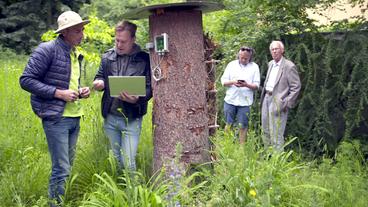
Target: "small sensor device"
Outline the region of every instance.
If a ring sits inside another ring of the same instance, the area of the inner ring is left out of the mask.
[[[169,52],[168,47],[168,35],[165,33],[160,34],[162,35],[156,35],[154,39],[155,52],[160,53],[158,54],[163,54],[167,52]]]

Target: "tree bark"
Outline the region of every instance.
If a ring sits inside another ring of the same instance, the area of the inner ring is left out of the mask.
[[[204,36],[204,42],[205,52],[204,54],[206,62],[207,81],[206,88],[206,96],[207,102],[208,116],[209,136],[214,136],[218,127],[217,122],[217,107],[216,100],[217,102],[216,96],[217,92],[216,87],[216,64],[220,61],[213,59],[212,55],[215,49],[216,49],[216,45],[212,42],[211,37],[207,34],[205,35]]]
[[[154,69],[157,65],[161,69],[162,75],[162,79],[157,81],[152,80],[154,102],[153,109],[154,145],[154,171],[158,170],[174,158],[176,153],[176,145],[181,143],[182,149],[179,159],[184,165],[200,163],[209,161],[208,124],[208,120],[205,91],[207,74],[204,59],[204,53],[202,23],[202,16],[201,11],[192,10],[190,11],[168,11],[164,13],[151,15],[149,19],[150,25],[150,35],[152,43],[154,37],[163,33],[167,33],[169,38],[169,52],[160,57],[153,49],[151,52],[151,67]]]

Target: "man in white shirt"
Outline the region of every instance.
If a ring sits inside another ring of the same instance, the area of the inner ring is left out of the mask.
[[[260,76],[259,67],[256,63],[252,62],[252,57],[254,52],[252,48],[246,47],[241,47],[239,51],[237,60],[234,60],[229,63],[228,64],[221,78],[221,82],[223,86],[227,87],[226,95],[224,99],[224,113],[226,121],[225,131],[229,131],[232,126],[237,122],[239,126],[239,140],[242,145],[246,140],[247,131],[250,112],[250,107],[253,102],[254,90],[258,89],[260,82]]]
[[[289,60],[283,57],[284,51],[284,44],[280,41],[273,41],[270,45],[269,49],[273,59],[268,65],[268,70],[261,96],[262,124],[263,134],[264,132],[263,140],[265,147],[272,146],[278,150],[282,151],[284,146],[284,139],[283,135],[285,130],[287,119],[289,109],[294,107],[301,88],[300,79],[295,64]]]

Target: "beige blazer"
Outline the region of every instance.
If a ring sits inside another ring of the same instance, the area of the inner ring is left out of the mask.
[[[276,79],[275,85],[272,93],[272,97],[277,101],[282,111],[286,111],[289,109],[294,107],[301,88],[301,84],[298,72],[294,63],[284,57],[283,57],[281,61],[279,70]],[[261,109],[265,93],[265,87],[268,80],[269,76],[272,66],[273,61],[268,62],[268,69],[267,74],[262,91],[261,96]]]

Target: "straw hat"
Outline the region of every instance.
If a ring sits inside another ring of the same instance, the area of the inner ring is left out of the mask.
[[[79,14],[75,12],[71,11],[66,11],[59,16],[57,21],[58,25],[58,29],[54,32],[56,33],[60,33],[63,30],[70,27],[77,25],[82,24],[84,25],[89,23],[90,22],[89,20],[85,20],[83,21]]]

